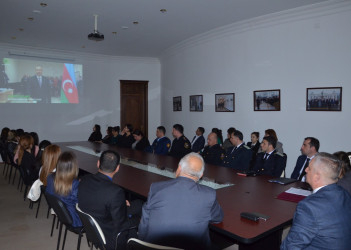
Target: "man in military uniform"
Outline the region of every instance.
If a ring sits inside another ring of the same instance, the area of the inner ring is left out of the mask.
[[[178,124],[176,124],[173,126],[172,135],[175,137],[172,143],[171,149],[170,150],[169,155],[179,158],[181,158],[187,154],[191,152],[191,146],[190,142],[183,134],[184,129],[182,125]]]
[[[276,147],[277,140],[272,136],[265,136],[261,144],[262,152],[257,154],[256,162],[253,170],[259,175],[268,175],[276,177],[280,177],[286,166],[286,162],[287,160],[286,156],[276,151],[275,147]]]
[[[212,133],[209,134],[207,138],[207,146],[206,146],[201,154],[205,162],[210,164],[217,165],[221,165],[222,161],[224,157],[224,151],[222,147],[218,144],[218,141],[217,134],[212,132]]]
[[[231,135],[230,139],[231,143],[235,146],[228,148],[228,149],[224,157],[223,162],[223,166],[232,168],[236,170],[240,170],[245,171],[249,170],[249,164],[252,157],[252,151],[250,147],[246,146],[243,140],[243,135],[241,131],[237,130],[235,130]]]
[[[147,151],[152,153],[155,154],[163,155],[167,155],[170,147],[171,145],[171,140],[167,137],[165,136],[166,130],[164,126],[159,126],[158,128],[157,126],[156,135],[157,137],[152,144],[151,147],[148,148]]]

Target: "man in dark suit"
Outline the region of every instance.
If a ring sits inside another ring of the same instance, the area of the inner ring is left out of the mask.
[[[115,249],[116,241],[116,237],[119,232],[132,226],[137,226],[140,216],[138,217],[138,213],[141,214],[141,204],[130,204],[125,198],[124,190],[112,182],[112,178],[119,170],[120,157],[118,153],[113,151],[104,151],[101,155],[97,165],[99,170],[97,174],[84,176],[79,184],[78,193],[78,204],[81,210],[91,215],[99,224],[106,238],[106,249]]]
[[[222,161],[224,157],[224,153],[225,153],[223,149],[218,143],[218,141],[217,134],[212,132],[212,133],[209,134],[207,140],[208,145],[206,146],[201,154],[205,162],[210,164],[217,165],[221,165]]]
[[[241,170],[245,171],[249,169],[249,164],[251,160],[252,156],[252,151],[248,146],[247,147],[243,141],[243,135],[241,131],[237,130],[235,130],[231,135],[230,140],[234,147],[232,147],[228,148],[223,160],[223,166],[232,168],[237,170]]]
[[[156,137],[157,137],[147,151],[155,154],[166,155],[167,155],[171,145],[171,142],[169,138],[165,136],[166,130],[164,126],[158,126],[156,132]]]
[[[281,250],[288,249],[350,249],[351,243],[351,197],[349,193],[341,187],[335,184],[337,183],[341,165],[337,158],[330,154],[326,153],[320,153],[313,158],[306,169],[306,182],[309,183],[314,193],[298,203],[294,217],[292,226],[286,238],[281,245]]]
[[[309,163],[318,152],[320,144],[318,139],[317,139],[313,137],[306,137],[300,150],[302,154],[302,155],[299,156],[297,160],[296,165],[291,175],[291,178],[299,180],[305,182],[305,169],[308,167]]]
[[[28,88],[28,92],[30,96],[34,99],[41,99],[37,101],[39,102],[37,103],[51,103],[51,86],[50,82],[48,78],[42,75],[43,71],[42,67],[37,65],[36,70],[36,75],[32,77],[29,79]]]
[[[204,147],[205,143],[205,139],[203,135],[205,131],[206,130],[202,127],[198,127],[197,131],[196,129],[196,134],[193,138],[192,142],[191,143],[191,148],[192,152],[194,152],[199,153]]]
[[[287,160],[286,156],[276,151],[275,147],[276,147],[277,140],[272,136],[267,136],[263,138],[261,145],[262,152],[257,154],[255,165],[253,169],[254,172],[259,175],[267,175],[276,177],[280,177],[285,169]]]
[[[209,235],[208,223],[220,223],[223,218],[223,212],[216,198],[216,191],[211,188],[198,184],[198,180],[202,177],[204,170],[204,162],[201,156],[195,153],[190,153],[181,159],[176,174],[176,178],[171,180],[151,184],[147,202],[143,205],[142,218],[139,227],[139,238],[148,242],[187,249],[211,249],[211,243]]]
[[[181,158],[187,154],[191,152],[191,145],[189,141],[183,134],[184,129],[182,125],[178,124],[176,124],[173,126],[172,135],[175,137],[172,143],[171,149],[170,150],[169,155],[173,156],[177,158]]]

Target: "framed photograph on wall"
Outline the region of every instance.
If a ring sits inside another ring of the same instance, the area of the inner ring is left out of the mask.
[[[190,106],[190,111],[201,112],[203,111],[203,95],[193,95],[191,96],[190,97],[190,103],[189,108]]]
[[[280,102],[281,104],[280,95],[280,89],[276,89],[274,90],[264,90],[254,91],[254,111],[280,111]]]
[[[235,94],[233,93],[225,93],[223,94],[215,94],[215,112],[234,112],[235,110]]]
[[[182,111],[182,107],[181,96],[176,96],[178,97],[173,97],[173,111]]]
[[[341,111],[342,109],[342,87],[325,87],[323,88],[307,88],[306,95],[306,111]]]

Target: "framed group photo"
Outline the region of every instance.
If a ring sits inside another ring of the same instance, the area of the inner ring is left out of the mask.
[[[181,96],[176,96],[178,97],[173,97],[173,111],[182,111],[182,107]]]
[[[273,90],[264,90],[254,91],[254,111],[280,111],[281,104],[280,95],[280,89],[277,89]]]
[[[233,93],[226,93],[222,94],[216,94],[215,97],[215,112],[234,112],[235,110],[235,94]]]
[[[191,96],[190,97],[190,103],[189,108],[190,106],[190,111],[201,112],[203,111],[203,95],[193,95]]]
[[[307,88],[306,95],[306,111],[341,111],[342,107],[342,87],[325,87],[323,88]]]

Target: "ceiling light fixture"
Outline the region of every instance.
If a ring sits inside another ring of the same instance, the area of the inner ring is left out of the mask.
[[[89,40],[100,41],[104,40],[104,35],[98,32],[97,27],[97,19],[98,15],[96,14],[92,15],[95,17],[95,21],[94,32],[89,34],[88,37]]]

